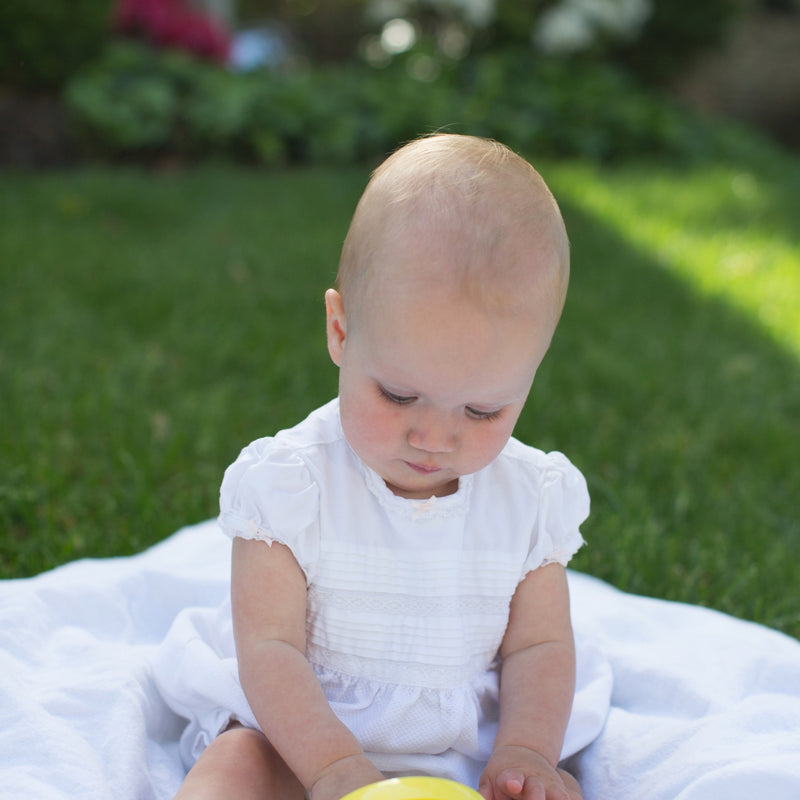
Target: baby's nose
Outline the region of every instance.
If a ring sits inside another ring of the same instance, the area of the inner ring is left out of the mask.
[[[449,419],[449,415],[437,413],[432,411],[425,411],[418,414],[408,433],[407,439],[409,444],[416,449],[431,453],[450,453],[456,449],[457,441],[457,434],[453,421]]]

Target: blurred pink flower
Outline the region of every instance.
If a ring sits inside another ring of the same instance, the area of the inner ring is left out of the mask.
[[[225,63],[229,55],[231,44],[231,36],[222,22],[211,15],[195,8],[189,0],[117,0],[112,27],[117,34],[143,39],[159,47],[182,49],[209,60]]]

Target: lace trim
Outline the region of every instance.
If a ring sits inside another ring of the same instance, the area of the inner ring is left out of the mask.
[[[319,676],[320,670],[329,670],[342,675],[383,684],[412,686],[437,690],[467,688],[482,674],[492,667],[495,660],[493,656],[489,658],[474,658],[467,664],[455,666],[434,665],[378,659],[370,659],[330,650],[310,642],[307,647],[307,656]]]
[[[423,597],[414,595],[387,593],[367,593],[344,590],[328,590],[313,584],[309,589],[309,604],[321,608],[370,613],[433,617],[442,616],[489,615],[507,619],[511,599],[504,596],[489,596],[469,595],[465,596]]]

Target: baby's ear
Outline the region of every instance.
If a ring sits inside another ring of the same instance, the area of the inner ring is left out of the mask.
[[[340,367],[345,344],[346,334],[346,318],[343,299],[340,293],[333,289],[328,289],[325,294],[327,318],[327,340],[329,352],[333,362]]]

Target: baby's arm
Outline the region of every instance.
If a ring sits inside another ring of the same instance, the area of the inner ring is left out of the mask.
[[[556,563],[532,571],[520,584],[512,600],[509,624],[501,648],[502,663],[500,701],[500,724],[493,754],[481,779],[480,792],[489,800],[520,797],[529,800],[570,800],[581,797],[574,780],[560,773],[557,768],[575,689],[575,656],[565,569]]]
[[[251,707],[265,735],[314,800],[337,800],[346,793],[383,777],[367,758],[355,736],[333,713],[313,670],[305,656],[306,580],[290,549],[282,545],[236,538],[233,545],[232,588],[233,619],[241,683]]]

